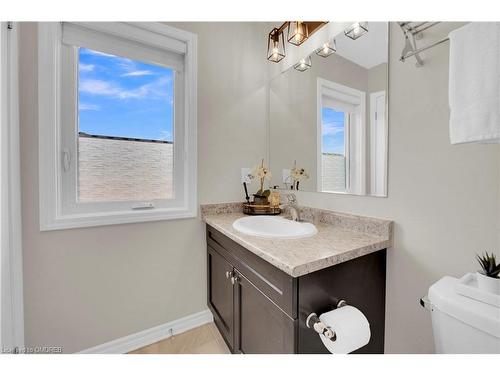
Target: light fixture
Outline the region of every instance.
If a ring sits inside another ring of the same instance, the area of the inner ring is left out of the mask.
[[[290,21],[288,25],[288,42],[289,42],[297,46],[301,45],[308,37],[308,26],[304,22],[298,21]]]
[[[318,48],[315,52],[317,55],[325,58],[331,55],[336,52],[336,43],[335,38],[332,43],[326,42],[324,43],[322,47]]]
[[[272,62],[278,63],[280,61],[285,57],[285,48],[284,41],[283,32],[280,32],[277,28],[273,28],[269,34],[268,39],[268,55],[267,59]]]
[[[312,64],[311,57],[309,56],[307,57],[302,59],[297,63],[294,65],[294,69],[299,70],[297,71],[303,72],[311,68]]]
[[[272,62],[279,63],[285,56],[285,37],[287,38],[288,42],[297,46],[301,45],[305,41],[327,23],[326,21],[284,21],[280,26],[272,29],[268,36],[268,48],[267,59]],[[285,36],[285,31],[287,31],[287,35]],[[336,47],[333,47],[334,51],[335,52]]]
[[[345,35],[353,40],[357,39],[363,35],[368,32],[368,22],[356,22],[346,29],[344,31]]]

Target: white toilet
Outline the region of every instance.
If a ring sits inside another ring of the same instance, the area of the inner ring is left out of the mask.
[[[500,354],[500,308],[462,295],[457,293],[455,287],[459,279],[451,277],[444,277],[429,288],[428,301],[424,304],[431,312],[436,353],[489,353]]]

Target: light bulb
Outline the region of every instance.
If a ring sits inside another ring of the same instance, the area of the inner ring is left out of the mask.
[[[303,32],[302,31],[302,24],[300,23],[298,23],[296,33],[296,40],[299,41],[302,37]]]
[[[275,58],[278,54],[278,49],[275,45],[275,47],[273,47],[272,52],[272,53]]]
[[[307,70],[311,67],[311,62],[310,57],[300,59],[294,66],[294,69],[303,72]]]
[[[345,35],[354,40],[360,37],[366,33],[367,32],[368,32],[367,26],[367,22],[356,22],[352,24],[350,28],[349,28],[344,31]]]
[[[282,33],[280,33],[278,29],[274,28],[271,32],[268,37],[268,60],[276,63],[280,61],[285,57],[285,53]]]

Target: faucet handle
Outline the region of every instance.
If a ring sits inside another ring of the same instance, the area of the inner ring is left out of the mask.
[[[289,204],[293,204],[292,205],[297,203],[297,199],[294,193],[289,193],[285,195],[287,196],[286,197]]]

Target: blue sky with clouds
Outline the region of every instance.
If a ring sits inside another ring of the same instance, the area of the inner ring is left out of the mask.
[[[83,48],[79,48],[79,131],[91,134],[173,141],[173,105],[174,73],[171,69],[157,65],[144,63]]]
[[[344,139],[345,135],[344,116],[344,112],[338,112],[330,108],[324,107],[322,109],[322,151],[326,153],[335,153],[344,155],[345,151]]]

